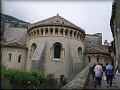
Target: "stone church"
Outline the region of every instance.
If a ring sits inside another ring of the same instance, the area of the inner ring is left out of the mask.
[[[101,33],[97,33],[92,35],[88,34],[85,34],[85,30],[75,25],[62,17],[58,15],[51,17],[41,21],[29,25],[27,29],[15,27],[11,27],[11,25],[7,23],[6,24],[4,34],[4,41],[2,41],[1,52],[1,63],[9,68],[14,68],[22,70],[33,70],[33,71],[37,70],[41,70],[45,72],[46,73],[53,73],[58,80],[62,74],[63,75],[64,75],[68,81],[73,79],[76,75],[84,69],[88,64],[92,62],[93,64],[99,62],[105,65],[110,59],[109,56],[108,49],[107,45],[102,45],[102,35]]]

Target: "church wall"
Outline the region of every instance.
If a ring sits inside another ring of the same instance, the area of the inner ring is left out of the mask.
[[[84,49],[85,51],[84,42],[83,41],[72,39],[71,40],[70,38],[69,43],[70,49],[69,47],[70,51],[69,49],[69,56],[70,54],[69,59],[69,69],[68,67],[69,71],[68,73],[69,73],[68,77],[69,75],[69,80],[71,80],[83,69],[83,65],[84,59],[83,61],[84,57]],[[81,52],[79,54],[78,49],[79,48],[81,48]]]
[[[38,42],[44,42],[45,40],[46,44],[45,59],[45,73],[55,73],[55,77],[58,78],[60,78],[60,75],[65,75],[66,78],[68,78],[68,74],[69,62],[70,58],[68,57],[70,57],[69,53],[70,51],[69,49],[70,45],[74,47],[74,49],[75,47],[77,52],[78,47],[81,47],[82,48],[82,52],[84,52],[84,42],[81,40],[80,40],[73,38],[69,39],[71,38],[60,36],[53,36],[55,37],[50,36],[46,37],[47,36],[42,36],[40,37],[36,37],[28,40],[27,44],[26,44],[28,48],[27,64],[26,70],[29,70],[31,67],[31,62],[30,57],[29,59],[31,45],[34,43],[36,43],[36,46]],[[55,43],[58,42],[62,44],[63,48],[63,54],[62,59],[54,59],[53,56],[53,52],[51,50],[54,43]],[[83,58],[83,53],[82,56]],[[79,67],[78,65],[77,67]]]
[[[1,50],[2,55],[2,59],[1,63],[9,68],[13,68],[23,70],[25,69],[26,55],[26,49],[21,48],[7,47],[2,47]],[[19,64],[18,61],[19,55],[21,55],[21,58]],[[9,55],[11,52],[11,61]]]
[[[19,28],[12,27],[6,26],[6,28],[4,32],[4,36],[3,37],[5,38],[5,42],[10,41],[15,39],[21,41],[24,45],[26,42],[26,37],[27,39],[26,33],[27,35],[27,29]]]
[[[66,79],[68,75],[67,76],[68,72],[67,74],[68,70],[68,61],[69,53],[68,49],[69,51],[68,47],[69,49],[68,44],[68,38],[58,37],[49,37],[48,39],[47,37],[46,50],[46,61],[45,65],[46,69],[46,73],[55,73],[55,77],[60,78],[60,75],[65,75]],[[63,49],[62,58],[58,59],[55,59],[53,56],[53,51],[51,51],[52,49],[53,44],[55,43],[58,42],[62,44],[63,48],[61,49]]]

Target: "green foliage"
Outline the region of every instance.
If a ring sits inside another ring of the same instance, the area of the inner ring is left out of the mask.
[[[1,89],[11,89],[10,81],[5,78],[4,76],[4,72],[6,69],[6,67],[2,66],[1,67]]]
[[[57,82],[55,79],[53,74],[49,74],[45,75],[43,71],[33,71],[35,72],[29,71],[23,71],[12,69],[7,69],[5,66],[3,69],[2,67],[2,72],[5,79],[8,80],[12,87],[12,89],[22,89],[20,88],[27,89],[35,89],[35,88],[39,89],[54,88],[56,86]]]

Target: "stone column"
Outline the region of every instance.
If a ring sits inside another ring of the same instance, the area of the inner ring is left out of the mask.
[[[55,28],[53,28],[53,36],[55,36]]]
[[[58,27],[58,36],[60,36],[60,29]]]
[[[72,29],[72,39],[74,36],[74,31]]]
[[[45,36],[45,31],[46,31],[44,27],[43,29],[43,36]]]
[[[50,36],[50,28],[48,28],[48,36]]]
[[[42,35],[41,34],[41,31],[39,27],[39,35],[38,36]]]
[[[68,28],[68,37],[70,37],[70,30]]]
[[[63,36],[65,36],[65,29],[63,29]]]

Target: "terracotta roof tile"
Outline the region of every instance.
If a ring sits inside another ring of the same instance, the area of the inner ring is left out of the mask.
[[[4,46],[8,46],[21,47],[25,47],[25,46],[21,41],[14,39],[15,40],[8,41],[2,44]]]
[[[94,54],[92,53],[97,54],[102,54],[100,53],[104,54],[108,54],[106,51],[97,47],[89,47],[91,48],[87,48],[85,51],[85,53]]]

